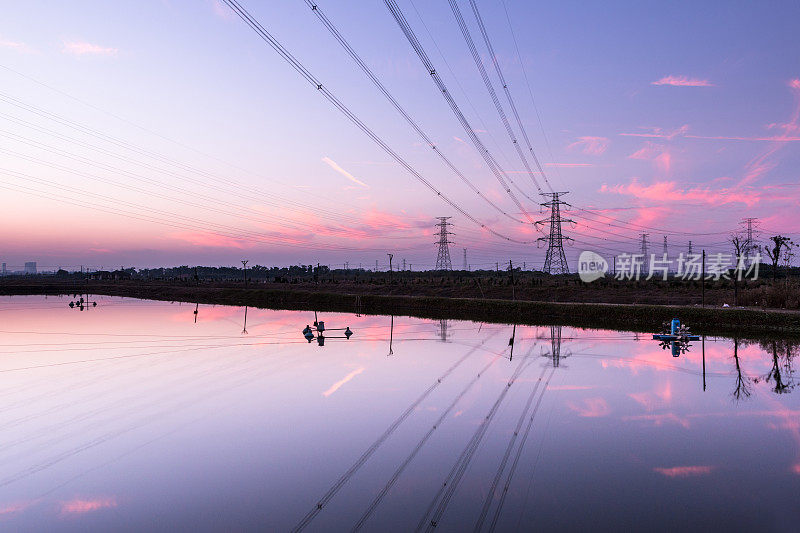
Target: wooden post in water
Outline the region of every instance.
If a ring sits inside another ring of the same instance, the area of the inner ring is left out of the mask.
[[[705,335],[703,335],[702,338],[702,359],[703,381],[703,391],[706,391],[706,372],[705,367],[706,369],[705,362]]]

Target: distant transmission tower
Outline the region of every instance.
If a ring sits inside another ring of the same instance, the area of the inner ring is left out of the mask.
[[[668,240],[667,235],[663,235],[663,258],[666,262],[667,261],[669,260],[668,251]]]
[[[550,197],[550,200],[540,204],[550,209],[550,218],[538,221],[537,224],[548,222],[550,227],[549,236],[545,237],[540,237],[538,241],[547,241],[547,248],[543,271],[552,274],[567,274],[570,272],[563,247],[564,240],[573,240],[569,237],[563,236],[561,222],[571,223],[575,221],[561,218],[560,211],[560,205],[570,205],[558,198],[561,195],[567,194],[567,192],[553,192],[551,193],[540,193],[546,197]]]
[[[452,265],[448,245],[452,243],[448,240],[448,235],[454,234],[448,231],[448,227],[453,225],[446,221],[453,217],[437,217],[440,222],[436,225],[439,229],[438,235],[439,239],[438,243],[439,247],[436,264],[436,270],[452,270]]]
[[[746,256],[752,255],[752,252],[757,248],[754,237],[754,230],[757,231],[756,227],[759,221],[757,218],[744,218],[740,223],[745,227],[745,240],[742,252]]]
[[[690,257],[693,253],[692,245],[692,241],[689,241],[688,244],[688,254]]]
[[[463,270],[466,271],[468,270],[467,255],[467,250],[465,247],[463,250]]]
[[[642,240],[641,243],[641,255],[643,256],[642,265],[642,272],[649,272],[649,260],[648,243],[647,238],[649,234],[644,233],[640,235]]]

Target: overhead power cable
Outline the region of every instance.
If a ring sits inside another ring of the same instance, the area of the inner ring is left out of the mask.
[[[531,223],[535,222],[531,216],[510,188],[507,182],[512,181],[479,138],[448,90],[407,21],[404,15],[394,0],[385,0],[385,4],[427,71],[469,138],[505,191],[514,202],[523,214]]]
[[[485,67],[456,1],[454,0],[448,0],[460,30],[466,42],[480,75],[513,145],[523,165],[538,191],[541,195],[543,191],[530,166],[518,141],[492,83],[486,71]],[[505,88],[507,88],[501,72],[497,69]],[[517,113],[517,121],[519,117]]]
[[[520,244],[531,244],[526,241],[519,241],[498,232],[476,218],[438,189],[387,144],[329,90],[296,58],[235,0],[224,0],[226,4],[272,48],[283,59],[299,74],[375,143],[407,171],[430,190],[467,219],[501,239]],[[522,205],[517,205],[524,211]]]
[[[501,68],[482,18],[479,11],[475,0],[470,0],[470,4],[479,26],[483,38],[488,50],[494,66],[518,126],[526,143],[528,149],[538,170],[551,192],[553,191],[552,187],[542,165],[533,148],[530,140],[522,121]]]
[[[318,4],[310,0],[304,0],[317,17],[384,96],[423,140],[450,169],[456,175],[476,194],[493,208],[511,220],[522,223],[526,222],[510,214],[497,205],[482,193],[453,163],[441,150],[436,144],[421,128],[418,124],[393,96],[342,35],[334,24],[328,18]]]

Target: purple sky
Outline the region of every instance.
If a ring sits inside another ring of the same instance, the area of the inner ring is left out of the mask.
[[[0,226],[0,260],[15,268],[33,259],[43,267],[105,267],[192,264],[231,265],[246,257],[254,264],[328,263],[386,267],[388,252],[418,268],[434,267],[435,216],[453,216],[453,264],[460,269],[464,247],[472,269],[510,260],[541,268],[544,248],[500,240],[444,202],[354,126],[222,3],[206,2],[30,2],[7,6],[0,24]],[[797,236],[800,149],[800,42],[796,39],[797,3],[743,4],[680,2],[537,2],[476,0],[486,29],[525,130],[554,190],[570,191],[565,233],[576,239],[567,252],[571,261],[585,248],[607,255],[638,252],[642,231],[658,253],[667,234],[672,255],[685,250],[689,241],[712,252],[730,252],[726,240],[744,217],[759,217],[762,238],[779,232]],[[441,161],[377,90],[303,2],[253,2],[241,3],[329,90],[434,187],[480,223],[515,240],[532,243],[540,236],[479,155],[382,1],[360,2],[358,6],[319,2],[321,9],[428,137],[481,194],[482,198]],[[517,154],[481,78],[448,2],[397,2],[459,108],[509,178],[514,195],[533,219],[545,218],[538,192]],[[457,3],[516,137],[523,142],[468,1]]]

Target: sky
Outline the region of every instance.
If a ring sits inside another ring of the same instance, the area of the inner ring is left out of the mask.
[[[585,249],[607,256],[641,251],[641,234],[646,232],[651,251],[661,252],[665,234],[671,255],[693,248],[730,253],[728,239],[745,217],[758,217],[761,240],[779,233],[797,237],[800,176],[800,43],[796,38],[797,3],[662,2],[526,2],[519,0],[475,0],[498,63],[544,176],[530,157],[468,0],[456,3],[533,174],[528,173],[492,102],[448,1],[397,0],[399,7],[459,109],[508,179],[505,187],[490,170],[382,1],[317,5],[400,105],[471,185],[451,170],[388,102],[303,1],[279,2],[244,0],[240,2],[317,80],[410,167],[404,168],[331,104],[220,0],[152,2],[26,2],[6,6],[0,26],[0,260],[13,268],[37,260],[41,269],[240,264],[284,265],[312,263],[387,268],[389,253],[415,270],[435,266],[436,216],[452,216],[452,266],[462,267],[464,248],[470,268],[490,268],[508,262],[540,269],[548,226],[529,223],[549,217],[535,182],[545,191],[566,191],[563,232],[574,239],[565,250],[571,262]]]

